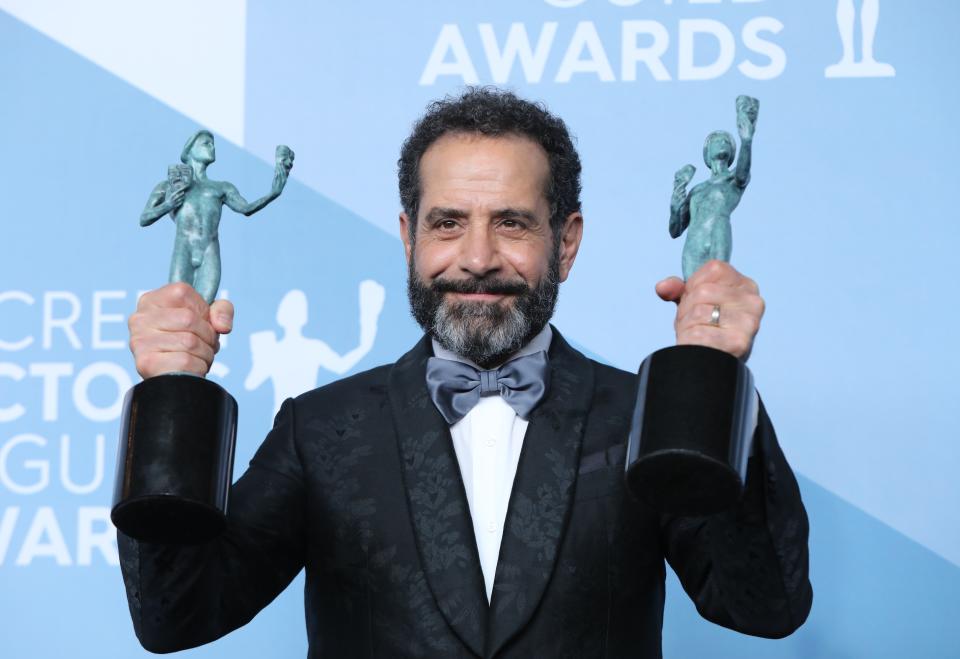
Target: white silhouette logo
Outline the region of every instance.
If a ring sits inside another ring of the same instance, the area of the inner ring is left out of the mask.
[[[863,0],[860,15],[862,57],[859,62],[855,61],[854,42],[856,12],[853,0],[838,0],[836,18],[842,44],[843,52],[841,59],[838,63],[825,67],[825,78],[873,77],[893,77],[896,73],[894,67],[890,64],[878,62],[874,59],[873,48],[879,15],[879,0]]]
[[[278,410],[284,400],[316,387],[320,367],[339,375],[344,374],[356,365],[372,348],[377,331],[378,320],[384,304],[385,288],[374,280],[365,280],[359,284],[360,322],[360,341],[357,347],[343,355],[338,354],[321,340],[304,337],[302,331],[308,320],[307,298],[303,291],[295,289],[288,292],[280,302],[277,312],[277,324],[283,328],[283,336],[279,339],[274,331],[270,330],[253,333],[250,337],[252,367],[244,383],[245,389],[249,391],[257,388],[270,378],[274,384],[274,411]]]

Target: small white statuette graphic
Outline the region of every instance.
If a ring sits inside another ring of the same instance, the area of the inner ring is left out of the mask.
[[[861,61],[855,61],[855,47],[854,43],[856,10],[853,0],[838,0],[837,5],[836,17],[843,50],[841,61],[825,68],[825,78],[850,78],[893,77],[897,73],[892,65],[875,61],[873,50],[875,37],[879,16],[879,0],[862,0],[860,13],[861,51]]]
[[[377,332],[378,320],[384,304],[385,288],[374,280],[365,280],[359,284],[359,307],[360,340],[357,347],[343,355],[338,354],[322,340],[305,337],[301,332],[308,319],[307,296],[299,289],[290,290],[282,299],[277,310],[277,324],[284,329],[280,339],[272,329],[251,334],[250,341],[252,367],[244,383],[245,390],[254,390],[269,379],[273,382],[275,412],[286,398],[299,395],[316,387],[320,368],[324,368],[338,375],[342,375],[351,369],[372,349]]]

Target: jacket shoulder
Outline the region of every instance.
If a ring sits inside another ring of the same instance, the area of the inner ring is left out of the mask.
[[[628,371],[588,358],[592,365],[594,370],[594,374],[597,385],[622,387],[628,385],[637,377],[636,373]]]
[[[388,377],[393,364],[385,364],[332,382],[297,396],[294,401],[298,410],[323,409],[331,406],[346,407],[354,407],[360,404],[369,403],[386,398]]]
[[[636,399],[638,380],[636,373],[630,372],[590,359],[594,373],[593,412],[604,415],[627,416],[632,412]]]

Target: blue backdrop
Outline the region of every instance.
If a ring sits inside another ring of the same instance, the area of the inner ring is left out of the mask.
[[[269,190],[275,144],[288,143],[298,152],[292,180],[281,199],[248,221],[227,211],[223,219],[224,291],[237,305],[236,329],[221,352],[215,378],[237,397],[241,410],[238,474],[269,428],[277,394],[304,380],[321,385],[342,375],[341,356],[359,346],[360,283],[372,279],[386,291],[375,339],[348,373],[393,360],[415,342],[419,331],[408,317],[395,176],[399,144],[427,102],[470,83],[500,83],[548,104],[575,132],[584,164],[585,241],[571,278],[563,287],[555,323],[569,339],[599,358],[633,371],[646,354],[672,342],[672,306],[655,298],[653,283],[678,271],[681,245],[666,232],[673,172],[688,161],[699,166],[702,140],[713,129],[735,130],[734,98],[743,92],[761,99],[751,186],[735,216],[734,264],[759,282],[769,308],[750,363],[788,458],[798,474],[811,522],[812,613],[804,628],[783,642],[748,638],[702,621],[670,575],[664,634],[665,657],[960,657],[960,440],[955,258],[960,232],[953,170],[960,145],[955,109],[960,103],[959,5],[948,0],[551,0],[425,1],[416,3],[123,0],[64,1],[0,0],[0,536],[0,656],[11,657],[143,657],[128,618],[109,513],[120,400],[137,377],[125,345],[125,319],[140,292],[164,284],[174,231],[166,220],[142,230],[136,221],[147,197],[190,134],[204,125],[217,135],[218,159],[210,171],[252,199]],[[300,578],[248,626],[185,657],[304,656],[306,647]],[[254,379],[251,335],[285,336],[280,301],[295,288],[303,292],[310,318],[303,335],[326,346],[315,360],[276,358]]]

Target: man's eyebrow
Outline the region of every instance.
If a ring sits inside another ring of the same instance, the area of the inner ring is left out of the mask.
[[[524,220],[531,223],[537,223],[538,220],[535,214],[529,210],[521,208],[503,208],[493,212],[491,216],[502,219],[519,220]]]
[[[424,222],[431,224],[442,219],[466,219],[470,214],[466,211],[461,209],[442,207],[432,207],[424,217]]]

